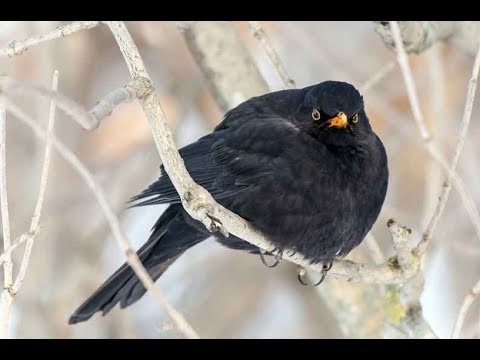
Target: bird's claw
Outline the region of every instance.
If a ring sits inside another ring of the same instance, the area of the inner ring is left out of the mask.
[[[283,249],[277,249],[277,248],[272,251],[275,252],[276,252],[274,256],[274,263],[272,264],[270,264],[266,261],[265,256],[266,252],[264,250],[260,249],[259,253],[260,257],[261,260],[264,265],[270,268],[276,267],[281,261],[283,256]]]
[[[324,281],[329,270],[332,268],[333,262],[328,262],[330,263],[323,263],[321,274],[321,276],[319,280],[316,284],[312,285],[315,286],[315,287],[319,285]],[[297,275],[299,282],[303,285],[308,285],[308,283],[304,281],[304,277],[306,273],[305,269],[301,266],[297,266]]]

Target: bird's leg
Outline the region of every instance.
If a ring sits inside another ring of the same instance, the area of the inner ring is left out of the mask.
[[[321,276],[318,282],[314,285],[312,286],[317,286],[321,284],[324,281],[329,270],[332,268],[333,262],[328,262],[330,263],[323,263],[321,274]],[[306,273],[306,271],[302,266],[298,266],[297,269],[298,278],[299,282],[303,285],[307,285],[309,284],[304,281],[304,277]]]
[[[283,255],[283,249],[279,248],[275,248],[272,252],[273,254],[275,251],[274,259],[274,263],[269,265],[265,258],[265,256],[266,252],[264,250],[260,249],[259,250],[260,257],[263,264],[268,267],[271,268],[275,267],[276,266],[281,262]]]

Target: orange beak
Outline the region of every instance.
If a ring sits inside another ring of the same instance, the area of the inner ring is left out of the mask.
[[[329,121],[328,119],[329,125],[329,127],[346,128],[347,124],[348,126],[348,121],[347,117],[343,112],[339,112],[336,117],[332,118]]]

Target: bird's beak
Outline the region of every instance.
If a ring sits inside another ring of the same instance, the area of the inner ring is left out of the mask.
[[[339,112],[336,116],[328,120],[329,124],[329,127],[346,128],[348,124],[348,120],[346,115],[342,112]]]

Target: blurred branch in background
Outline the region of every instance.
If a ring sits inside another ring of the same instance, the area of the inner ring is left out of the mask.
[[[464,21],[400,21],[399,24],[404,47],[407,53],[419,53],[427,49],[437,42],[446,41],[451,42],[470,55],[475,55],[480,44],[480,30],[478,26],[472,22]],[[375,30],[380,36],[387,46],[392,49],[396,48],[393,31],[389,26],[391,23],[384,21],[375,21]]]

